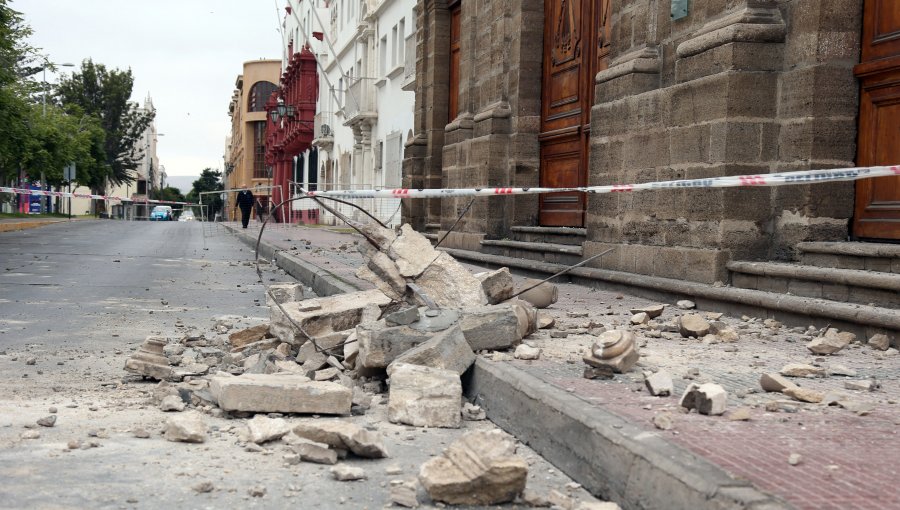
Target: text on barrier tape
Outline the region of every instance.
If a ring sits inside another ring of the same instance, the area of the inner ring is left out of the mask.
[[[131,198],[89,194],[35,190],[21,188],[5,187],[0,187],[0,193],[9,193],[21,195],[31,195],[55,197],[68,198],[68,197],[81,198],[96,200],[104,200],[125,202],[163,204],[184,205],[198,205],[194,203],[145,199],[136,200]]]
[[[515,195],[568,192],[580,192],[597,194],[646,190],[697,188],[722,188],[797,185],[827,182],[849,181],[879,177],[900,176],[900,166],[874,166],[866,167],[801,171],[756,175],[746,175],[654,182],[635,184],[621,184],[597,186],[561,188],[545,188],[541,187],[523,188],[500,187],[496,188],[413,189],[409,188],[393,189],[307,191],[306,195],[339,198],[434,198],[447,197]]]

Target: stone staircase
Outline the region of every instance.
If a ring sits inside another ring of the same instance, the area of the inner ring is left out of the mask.
[[[574,265],[581,261],[583,256],[582,245],[586,237],[586,229],[580,228],[545,227],[512,227],[511,231],[513,236],[513,240],[481,240],[481,252],[486,254],[545,262],[566,265]]]
[[[734,287],[848,303],[854,303],[883,308],[900,309],[900,245],[846,242],[799,243],[800,263],[756,262],[732,261],[727,266],[731,273],[731,282]]]

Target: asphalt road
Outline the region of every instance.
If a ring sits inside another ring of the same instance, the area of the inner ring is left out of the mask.
[[[241,437],[246,420],[205,417],[211,433],[206,443],[193,445],[165,441],[161,434],[167,417],[149,398],[157,383],[144,382],[123,372],[125,360],[148,334],[177,336],[189,329],[210,335],[216,319],[227,315],[240,327],[268,320],[263,289],[251,264],[252,251],[223,230],[198,223],[160,223],[105,221],[77,221],[25,231],[0,234],[0,508],[343,508],[380,508],[389,503],[389,482],[398,479],[414,479],[420,465],[467,430],[495,427],[489,422],[468,422],[459,430],[418,429],[390,424],[386,418],[386,396],[377,396],[367,414],[347,419],[382,433],[392,458],[381,460],[349,460],[344,462],[366,469],[368,480],[354,483],[333,481],[326,466],[313,464],[285,465],[288,447],[279,443],[263,445],[263,451],[248,451]],[[524,445],[518,450],[531,463],[528,488],[546,497],[553,489],[589,502],[591,497],[569,480]],[[267,267],[264,282],[291,280],[282,271]],[[38,419],[48,416],[53,407],[58,420],[53,428],[35,426]],[[211,482],[215,489],[205,494],[192,489],[202,482]],[[248,493],[251,487],[265,488],[265,497],[253,497]],[[151,432],[147,440],[133,436],[139,427]],[[27,440],[23,435],[37,431],[41,437]],[[68,448],[72,441],[80,442],[81,448]]]

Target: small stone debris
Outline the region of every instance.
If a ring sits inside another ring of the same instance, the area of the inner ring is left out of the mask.
[[[548,314],[544,313],[538,313],[538,329],[548,329],[554,327],[556,322],[554,317]]]
[[[791,387],[787,387],[782,390],[782,393],[796,400],[809,403],[821,403],[824,398],[824,394],[810,389],[796,386]]]
[[[180,396],[176,395],[169,395],[164,398],[160,404],[160,409],[164,412],[179,412],[184,411],[186,406],[184,402]]]
[[[650,318],[648,314],[644,312],[640,312],[633,315],[630,319],[630,323],[633,325],[644,325],[650,322]]]
[[[514,353],[514,358],[522,360],[539,360],[542,350],[539,348],[533,347],[523,343],[518,346],[517,347]]]
[[[749,421],[752,417],[752,413],[749,407],[740,407],[728,413],[727,418],[731,421]]]
[[[662,430],[671,430],[674,426],[674,422],[671,414],[665,412],[654,415],[651,421],[656,428]]]
[[[57,419],[57,415],[51,415],[38,419],[36,423],[40,426],[45,427],[54,427]]]
[[[212,492],[215,488],[214,484],[210,481],[204,481],[199,483],[192,486],[192,490],[198,493],[208,493]]]
[[[684,310],[691,310],[696,308],[696,304],[692,301],[688,300],[681,300],[676,303],[677,307]]]
[[[39,439],[41,436],[40,432],[36,430],[26,430],[20,434],[20,438],[24,440],[28,440]]]
[[[132,430],[132,436],[136,438],[142,439],[146,439],[150,438],[150,432],[143,428],[137,428]]]
[[[793,453],[789,455],[788,460],[788,464],[792,466],[796,466],[802,462],[802,458],[801,454]]]
[[[710,333],[710,324],[700,314],[687,314],[679,318],[679,331],[682,336],[686,338],[690,337],[701,338]]]
[[[515,289],[515,284],[511,274],[508,268],[504,267],[494,271],[488,272],[478,273],[474,275],[480,281],[485,294],[487,296],[488,304],[496,304],[510,299],[514,293]]]
[[[636,336],[631,332],[619,330],[603,332],[595,341],[590,350],[583,358],[585,363],[599,370],[614,373],[624,373],[631,369],[640,357],[636,343]]]
[[[769,392],[781,393],[785,388],[797,386],[795,384],[780,374],[774,373],[765,373],[760,378],[760,386],[764,391]]]
[[[365,470],[361,468],[343,465],[338,465],[331,468],[330,472],[333,478],[339,481],[352,481],[363,480],[367,478]]]
[[[867,380],[845,381],[844,384],[845,389],[860,391],[873,391],[878,388],[877,382],[871,379],[865,379]]]
[[[479,406],[472,404],[468,402],[465,402],[461,410],[462,419],[466,421],[481,421],[486,419],[486,412]]]
[[[460,411],[462,400],[462,388],[459,375],[455,372],[413,365],[399,364],[394,367],[391,377],[388,404],[388,418],[390,422],[411,425],[419,427],[435,427],[458,428],[461,422]]]
[[[679,402],[679,406],[689,410],[696,409],[700,414],[709,415],[720,415],[725,412],[727,403],[727,393],[724,388],[717,384],[711,383],[699,384],[695,383],[691,383],[686,389]]]
[[[884,334],[875,334],[867,341],[867,345],[873,349],[883,351],[887,351],[890,347],[890,340],[888,336]]]
[[[657,372],[646,376],[644,381],[647,388],[651,395],[656,396],[670,396],[674,391],[674,384],[671,375],[667,372],[661,370]]]
[[[82,445],[82,443],[78,440],[71,440],[67,442],[67,447],[69,450],[73,450],[80,449]]]
[[[252,497],[260,497],[258,498],[264,497],[267,493],[267,488],[264,486],[253,486],[247,489],[247,494]]]
[[[659,305],[654,305],[645,307],[635,308],[630,309],[630,313],[633,315],[637,315],[641,313],[645,313],[650,319],[654,319],[660,316],[664,312],[666,304],[661,304]]]
[[[166,440],[174,442],[201,443],[205,442],[207,437],[207,426],[201,415],[192,412],[175,415],[167,420],[165,430],[164,436]]]
[[[282,304],[289,302],[295,302],[302,301],[304,297],[303,285],[299,283],[276,283],[268,286],[268,291],[266,294],[266,304],[270,307],[277,306],[275,303]]]
[[[856,337],[854,334],[847,332],[841,332],[834,328],[829,328],[823,335],[810,341],[806,346],[809,351],[815,354],[822,355],[828,355],[836,353],[855,341]]]
[[[418,508],[419,504],[417,497],[417,483],[414,478],[409,480],[393,480],[390,484],[390,498],[392,503],[398,506],[409,508]]]
[[[169,364],[169,360],[164,353],[164,348],[169,341],[164,337],[148,336],[136,352],[126,361],[125,370],[147,377],[159,380],[171,381],[178,380],[174,370]]]
[[[330,449],[328,444],[313,441],[303,438],[298,438],[290,440],[292,451],[298,456],[301,461],[329,465],[335,465],[338,461],[338,454],[336,450]]]
[[[36,358],[32,357],[28,357],[30,358],[27,358],[25,364],[31,366],[36,365]]]
[[[806,364],[794,363],[790,364],[786,365],[780,370],[780,374],[787,377],[824,377],[826,374],[826,369]]]
[[[621,507],[617,503],[613,502],[595,502],[586,501],[584,502],[580,502],[575,508],[575,510],[621,510]]]
[[[247,438],[251,443],[260,444],[280,439],[292,429],[289,423],[282,418],[270,418],[263,415],[257,415],[247,421]]]
[[[837,401],[837,405],[860,416],[866,416],[876,409],[875,403],[867,402],[863,402],[850,399]]]
[[[422,465],[419,474],[419,480],[432,500],[452,505],[495,505],[515,500],[524,490],[528,472],[528,464],[524,459],[515,455],[516,447],[515,441],[508,435],[498,430],[468,432],[450,445],[441,456],[433,458]]]
[[[380,433],[367,430],[352,423],[335,420],[317,420],[313,421],[304,421],[294,425],[293,434],[302,438],[327,445],[335,449],[349,451],[360,457],[377,459],[388,457],[388,452],[384,445],[383,439]]]

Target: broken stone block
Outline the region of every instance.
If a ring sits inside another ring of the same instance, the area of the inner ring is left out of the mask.
[[[307,338],[293,327],[291,320],[299,325],[311,336],[318,337],[352,329],[359,325],[364,311],[368,305],[375,304],[381,307],[387,306],[391,300],[379,290],[369,290],[321,298],[307,299],[301,302],[286,303],[283,307],[287,316],[278,307],[270,308],[271,330],[281,341],[298,347],[306,342]]]
[[[538,310],[526,301],[516,298],[503,302],[502,305],[507,306],[511,306],[518,319],[518,324],[517,335],[522,338],[532,334],[538,330]]]
[[[781,375],[788,377],[810,377],[808,376],[822,377],[826,375],[826,372],[824,368],[812,366],[812,365],[796,363],[792,363],[784,366],[780,371]]]
[[[403,224],[400,229],[400,233],[387,249],[387,255],[395,262],[400,274],[405,278],[418,278],[438,257],[441,253],[434,249],[429,239],[417,232],[408,224]]]
[[[392,480],[390,484],[390,496],[391,502],[395,505],[410,508],[417,508],[419,505],[417,498],[417,485],[415,479],[411,480]]]
[[[760,378],[760,386],[764,391],[769,392],[781,393],[786,388],[797,386],[795,384],[781,375],[776,373],[765,373]]]
[[[312,441],[325,444],[336,449],[349,451],[360,457],[371,458],[388,458],[388,453],[383,443],[383,439],[380,433],[367,430],[349,422],[337,421],[315,420],[317,421],[305,421],[295,425],[293,432],[296,436]]]
[[[687,314],[679,318],[679,332],[684,338],[691,337],[700,338],[708,334],[710,330],[710,325],[700,314]]]
[[[692,301],[688,300],[681,300],[676,303],[677,307],[681,309],[686,310],[694,309],[696,308],[696,304]]]
[[[815,354],[824,355],[834,354],[844,348],[855,340],[855,335],[848,332],[841,332],[834,328],[829,328],[824,335],[814,339],[807,344],[807,349]]]
[[[239,377],[220,374],[210,379],[210,391],[221,409],[227,411],[266,412],[349,415],[353,391],[339,383],[311,381],[307,377],[293,374],[245,374]]]
[[[739,341],[740,339],[739,333],[735,329],[730,327],[726,327],[718,330],[716,334],[717,339],[722,342],[731,343]]]
[[[368,281],[394,300],[401,300],[406,292],[406,280],[399,270],[395,262],[388,257],[388,255],[376,250],[368,245],[363,245],[360,250],[366,262],[366,266],[361,266],[356,273],[357,277]]]
[[[625,373],[639,360],[639,355],[635,341],[635,335],[629,331],[614,330],[602,333],[594,342],[590,351],[582,358],[588,365],[600,369],[607,369],[615,373]]]
[[[357,366],[369,368],[385,368],[399,356],[413,348],[433,338],[433,332],[419,330],[409,326],[386,327],[383,322],[358,325],[356,330],[359,349],[357,359]]]
[[[338,461],[338,456],[336,451],[329,448],[327,444],[312,441],[302,438],[298,438],[291,443],[291,449],[299,456],[301,461],[329,465],[335,465]]]
[[[514,305],[494,305],[479,308],[467,309],[462,312],[459,320],[459,324],[466,339],[473,351],[507,349],[520,342],[523,337],[520,328],[520,321]]]
[[[354,481],[366,479],[367,477],[364,469],[358,467],[354,467],[343,465],[338,465],[330,469],[330,472],[335,479],[339,481]]]
[[[884,334],[875,334],[868,340],[867,345],[872,348],[878,350],[885,351],[890,348],[890,340],[888,336]]]
[[[185,408],[185,404],[181,397],[177,395],[169,395],[164,398],[160,404],[160,409],[164,412],[182,412]]]
[[[466,402],[463,406],[461,412],[463,420],[468,421],[481,421],[486,419],[486,413],[482,407]]]
[[[497,304],[511,298],[515,290],[515,284],[508,268],[504,267],[497,270],[490,272],[479,273],[475,275],[481,282],[484,291],[487,297],[488,304]]]
[[[389,421],[421,427],[459,428],[461,422],[460,411],[462,400],[462,389],[459,375],[455,372],[414,365],[399,364],[394,367],[390,380],[388,411]]]
[[[440,308],[460,308],[477,307],[487,304],[487,298],[478,279],[450,255],[442,251],[434,261],[415,281],[424,293]]]
[[[402,326],[411,324],[419,319],[419,311],[418,307],[409,307],[402,310],[386,315],[385,320],[387,326]]]
[[[547,308],[558,301],[558,287],[548,282],[546,282],[519,295],[518,298],[531,303],[535,308],[542,309]],[[525,279],[516,290],[517,293],[522,290],[538,284],[541,280],[531,279]]]
[[[391,285],[381,278],[367,266],[365,265],[359,267],[355,273],[355,276],[360,279],[371,283],[380,291],[394,301],[400,302],[404,300],[404,295],[395,290]],[[385,260],[388,257],[384,256]]]
[[[653,305],[645,307],[635,308],[630,309],[630,313],[634,315],[641,313],[646,313],[649,318],[652,319],[659,317],[664,311],[666,305]]]
[[[860,416],[864,416],[869,414],[877,408],[873,402],[864,402],[852,400],[842,400],[836,403],[841,407]]]
[[[689,410],[696,409],[700,414],[709,415],[720,415],[725,412],[727,403],[727,393],[721,386],[713,383],[699,384],[695,383],[691,383],[685,391],[680,400],[679,405]]]
[[[205,442],[207,435],[207,426],[200,414],[191,412],[175,415],[167,420],[164,435],[165,439],[169,441],[176,442],[201,443]]]
[[[233,351],[242,349],[244,347],[255,342],[261,341],[269,336],[270,332],[270,328],[268,324],[262,324],[229,334],[229,340]]]
[[[271,418],[261,415],[257,415],[247,421],[248,433],[247,439],[251,442],[257,444],[261,444],[280,439],[291,430],[291,426],[283,418]]]
[[[514,358],[522,360],[536,360],[540,358],[541,353],[541,349],[524,344],[520,344],[516,349],[514,353]]]
[[[649,375],[645,379],[645,384],[651,395],[658,396],[670,396],[674,391],[674,386],[672,378],[670,374],[661,370],[657,372]]]
[[[314,372],[313,380],[318,381],[329,381],[339,376],[341,372],[339,369],[332,367],[325,369],[319,370]]]
[[[846,389],[861,391],[874,391],[877,387],[876,382],[870,379],[865,380],[851,381],[845,381],[844,386],[845,390]]]
[[[277,283],[268,286],[266,297],[267,306],[276,306],[276,303],[281,304],[296,301],[300,301],[304,299],[303,285],[299,283]]]
[[[374,242],[377,249],[385,252],[397,238],[397,233],[392,229],[383,227],[373,222],[360,225],[356,225],[362,232],[368,241]],[[361,243],[359,247],[369,246],[369,242]]]
[[[125,365],[125,370],[134,373],[147,377],[163,381],[180,381],[173,368],[170,367],[168,358],[164,355],[164,349],[167,344],[167,339],[163,337],[148,336],[136,352],[130,356]]]
[[[783,389],[782,393],[796,400],[811,403],[821,403],[824,398],[824,394],[809,389],[796,386],[791,386]]]
[[[392,375],[394,365],[403,364],[417,365],[452,371],[461,376],[475,361],[476,356],[458,325],[454,325],[450,329],[434,334],[432,338],[401,354],[387,368],[387,374]]]
[[[538,329],[546,329],[554,327],[555,323],[555,318],[549,314],[541,313],[538,316]]]
[[[56,415],[52,414],[36,420],[36,424],[40,426],[50,428],[54,427],[57,419]]]
[[[525,489],[528,465],[524,459],[515,455],[516,445],[512,438],[498,430],[468,432],[448,447],[441,456],[432,459],[423,464],[419,473],[419,479],[432,500],[452,505],[494,505],[512,501]]]
[[[297,354],[296,359],[298,363],[304,363],[313,357],[317,357],[318,354],[323,354],[326,358],[330,355],[342,353],[343,345],[351,334],[355,333],[355,329],[346,331],[338,332],[316,337],[312,337],[314,341],[308,341],[301,346]],[[317,351],[317,346],[321,351]]]
[[[648,314],[644,312],[639,312],[631,317],[630,323],[634,325],[641,325],[646,324],[651,320]]]

